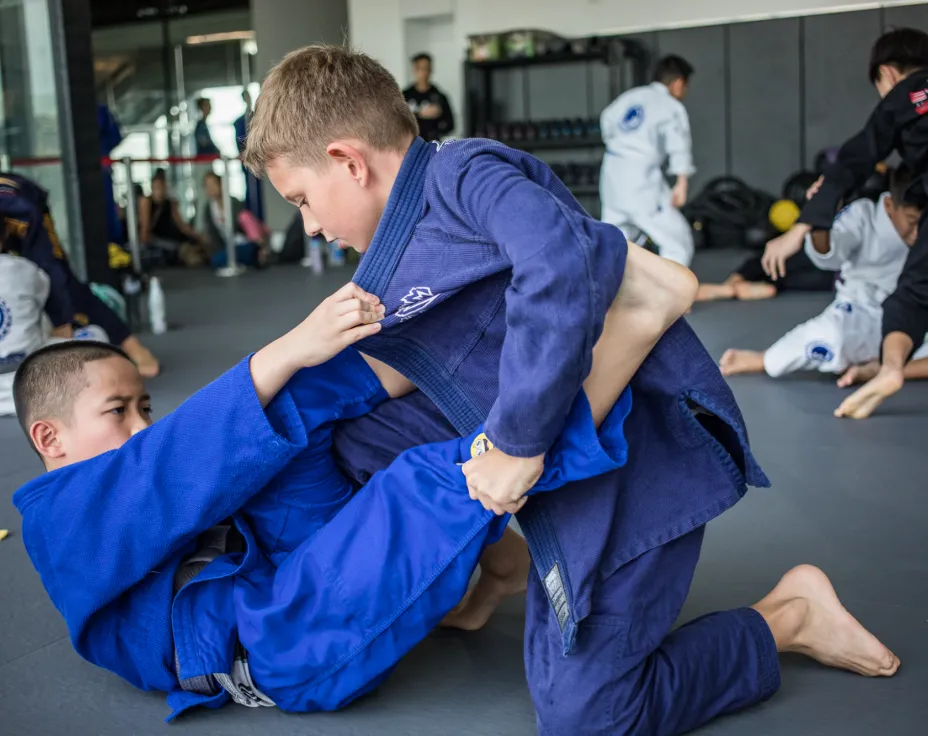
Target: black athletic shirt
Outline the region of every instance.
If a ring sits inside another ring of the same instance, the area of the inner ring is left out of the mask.
[[[878,105],[860,132],[845,143],[839,151],[836,162],[826,169],[824,182],[820,190],[803,208],[800,221],[822,230],[830,230],[840,201],[848,191],[863,184],[872,173],[876,164],[883,161],[895,150],[911,168],[917,178],[915,183],[925,188],[928,165],[928,68],[913,73],[896,85]]]
[[[433,85],[425,92],[419,92],[416,87],[413,85],[404,90],[404,98],[417,119],[421,137],[428,141],[436,141],[451,132],[454,127],[454,119],[452,110],[447,98],[438,88]],[[441,106],[442,112],[440,117],[433,119],[424,119],[419,116],[419,109],[429,103]]]
[[[840,202],[846,193],[863,183],[872,173],[875,165],[896,151],[911,168],[915,177],[907,195],[923,200],[928,191],[928,69],[922,69],[912,73],[896,85],[877,106],[861,132],[846,142],[839,151],[836,162],[826,169],[822,188],[803,208],[799,221],[810,225],[817,230],[830,230]],[[916,348],[921,345],[928,330],[928,210],[920,222],[918,239],[908,256],[896,290],[884,303],[883,336],[893,332],[903,332],[910,336]]]

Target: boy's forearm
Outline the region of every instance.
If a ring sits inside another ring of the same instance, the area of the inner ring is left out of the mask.
[[[910,336],[902,332],[891,332],[885,336],[882,346],[881,364],[883,368],[888,369],[902,371],[905,367],[907,361],[912,352],[914,344]]]
[[[928,379],[928,358],[922,358],[909,362],[905,367],[904,372],[904,376],[906,379],[919,380]]]

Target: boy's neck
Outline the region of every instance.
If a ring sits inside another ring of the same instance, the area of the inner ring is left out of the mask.
[[[421,93],[424,93],[430,90],[432,85],[431,85],[430,81],[425,83],[417,82],[415,86],[417,91]]]
[[[406,156],[415,138],[410,137],[406,143],[399,149],[390,151],[380,151],[377,155],[377,168],[380,185],[381,205],[385,208],[388,200]]]

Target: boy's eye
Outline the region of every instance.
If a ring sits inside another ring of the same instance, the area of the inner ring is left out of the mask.
[[[152,413],[152,407],[148,406],[144,407],[141,407],[141,412],[146,415],[150,416]]]
[[[121,407],[116,407],[112,409],[111,409],[109,413],[116,415],[120,415],[124,414],[126,410],[125,407],[119,406]]]

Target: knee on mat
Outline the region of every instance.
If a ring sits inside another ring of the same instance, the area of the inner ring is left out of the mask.
[[[772,378],[778,378],[786,374],[789,369],[789,361],[775,351],[771,350],[767,350],[764,354],[764,369],[767,375]]]

